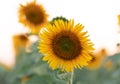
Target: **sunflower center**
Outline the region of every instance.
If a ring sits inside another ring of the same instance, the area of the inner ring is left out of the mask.
[[[23,35],[20,35],[20,39],[24,41],[28,40],[27,36]]]
[[[26,10],[26,14],[25,12],[26,18],[30,23],[31,23],[35,25],[38,25],[42,23],[44,19],[44,14],[41,9],[37,6],[30,6],[32,7],[27,7]]]
[[[80,44],[79,38],[73,33],[72,32],[68,32],[64,31],[65,32],[61,32],[54,36],[54,38],[52,40],[52,48],[55,55],[62,59],[67,60],[71,60],[77,57],[77,55],[78,57],[81,52],[82,48]]]
[[[92,55],[91,54],[92,58],[90,61],[90,62],[94,62],[96,59],[96,57]]]
[[[67,36],[66,36],[62,37],[62,39],[60,40],[60,44],[61,48],[64,52],[70,52],[73,45],[73,43],[69,37]]]

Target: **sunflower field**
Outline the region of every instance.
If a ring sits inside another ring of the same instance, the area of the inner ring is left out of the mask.
[[[37,3],[37,0],[32,1],[25,4],[20,4],[18,11],[18,22],[22,25],[28,30],[26,33],[22,34],[18,34],[14,35],[12,39],[13,41],[13,46],[15,54],[15,65],[12,67],[8,67],[4,64],[0,63],[0,84],[120,84],[120,79],[119,81],[120,73],[120,69],[119,71],[120,63],[120,53],[116,53],[112,55],[108,55],[107,49],[103,48],[99,49],[99,51],[95,51],[94,44],[89,37],[89,31],[85,31],[85,26],[81,23],[75,23],[75,19],[67,19],[66,17],[62,16],[56,16],[50,20],[48,20],[49,15],[46,11],[43,5],[44,4]],[[32,37],[37,39],[33,42],[31,42],[30,39]],[[116,45],[119,47],[119,44]]]

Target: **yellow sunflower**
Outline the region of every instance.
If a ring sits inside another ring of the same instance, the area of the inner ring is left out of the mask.
[[[19,15],[19,22],[23,24],[29,28],[33,34],[38,34],[41,28],[44,27],[47,22],[47,19],[48,15],[47,15],[45,10],[44,9],[42,5],[38,4],[37,4],[34,2],[29,2],[31,3],[27,3],[24,7],[24,5],[20,4]]]
[[[19,35],[14,35],[13,38],[13,45],[15,52],[16,56],[18,53],[19,48],[23,48],[24,49],[28,48],[28,44],[29,46],[30,41],[27,35],[23,34],[17,34]]]
[[[53,70],[60,67],[61,71],[66,71],[68,72],[73,71],[74,68],[80,68],[84,66],[88,65],[88,60],[89,62],[92,58],[89,53],[92,53],[93,49],[94,51],[93,45],[88,38],[87,32],[82,32],[84,26],[81,24],[74,25],[74,20],[70,20],[69,22],[66,22],[62,20],[56,20],[55,22],[54,20],[54,25],[50,24],[50,23],[41,31],[39,35],[40,39],[38,49],[39,47],[40,52],[44,54],[45,56],[43,58],[44,61],[48,61],[48,62],[50,66]]]
[[[92,59],[89,63],[87,67],[90,69],[98,69],[100,66],[104,58],[106,57],[107,53],[106,49],[102,48],[104,49],[99,50],[101,51],[95,52],[92,54]]]

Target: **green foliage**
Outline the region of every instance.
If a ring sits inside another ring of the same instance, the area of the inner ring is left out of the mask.
[[[31,47],[31,52],[27,53],[27,52],[24,51],[26,50],[20,49],[20,53],[17,57],[16,60],[16,64],[12,71],[10,73],[8,77],[8,80],[9,84],[21,84],[22,78],[27,77],[28,77],[28,80],[24,83],[27,84],[65,84],[65,81],[59,80],[61,79],[56,78],[56,74],[55,76],[56,71],[51,70],[48,65],[47,63],[42,61],[42,56],[43,56],[42,54],[38,52],[37,45],[38,47],[38,42],[34,43]]]
[[[38,44],[38,42],[35,42],[31,47],[31,52],[25,52],[25,50],[24,49],[20,49],[18,56],[16,56],[16,64],[12,70],[11,71],[7,71],[2,67],[0,67],[0,84],[63,84],[67,84],[70,76],[70,73],[62,72],[59,69],[55,70],[51,70],[51,69],[46,62],[42,61],[43,54],[39,53],[37,48]],[[120,84],[120,79],[119,81],[120,73],[120,54],[116,54],[113,56],[109,56],[104,59],[102,63],[101,67],[95,70],[90,70],[87,68],[82,68],[81,70],[79,69],[75,69],[73,79],[73,84],[107,84]],[[109,61],[110,60],[112,62],[111,69],[108,69],[105,65],[107,61]],[[24,81],[24,83],[22,81],[26,76],[28,79]]]
[[[7,84],[6,77],[7,79],[8,72],[3,66],[0,66],[0,84]]]
[[[120,54],[114,54],[116,55],[106,57],[106,58],[103,60],[102,65],[101,67],[95,70],[90,70],[86,68],[84,68],[81,70],[75,70],[74,79],[74,83],[72,84],[89,84],[87,83],[92,84],[120,84],[120,79],[119,81],[120,75]],[[109,68],[105,66],[106,62],[107,62],[110,61],[112,62],[112,66],[111,64],[110,69]]]

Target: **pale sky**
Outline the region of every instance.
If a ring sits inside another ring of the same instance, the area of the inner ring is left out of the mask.
[[[97,49],[102,47],[106,47],[111,53],[115,53],[112,51],[116,51],[116,43],[120,42],[120,36],[117,32],[118,28],[117,21],[117,15],[120,14],[120,0],[36,0],[36,1],[44,6],[46,11],[49,15],[49,20],[50,20],[54,17],[59,16],[63,16],[67,18],[68,19],[74,19],[75,21],[75,23],[81,23],[85,26],[85,30],[87,30],[91,40],[95,45],[96,50]],[[23,33],[26,31],[23,25],[19,23],[18,22],[17,12],[19,7],[19,4],[27,4],[25,3],[33,0],[1,0],[0,7],[1,12],[0,13],[0,25],[1,29],[0,34],[1,41],[0,42],[0,61],[4,62],[8,64],[11,64],[15,61],[13,61],[14,56],[12,48],[12,35],[16,34],[17,33]]]

